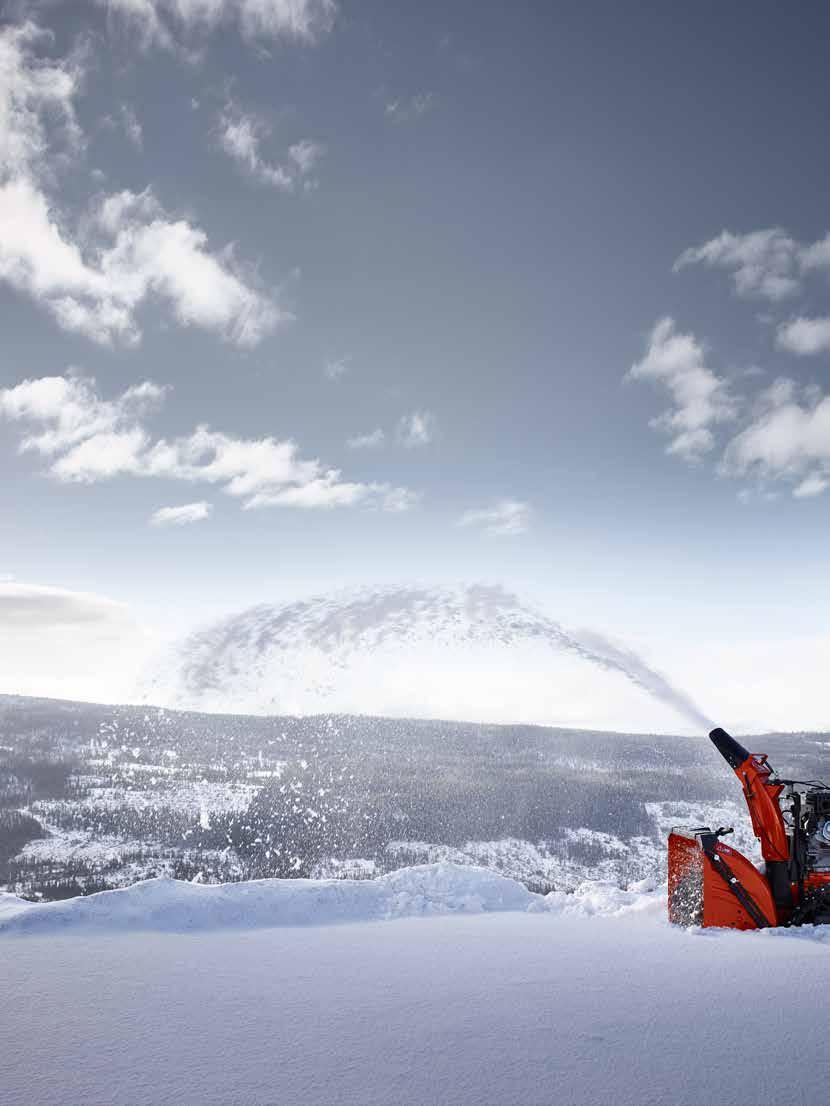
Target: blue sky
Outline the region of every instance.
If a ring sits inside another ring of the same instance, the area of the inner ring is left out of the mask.
[[[744,716],[762,723],[822,726],[828,587],[824,553],[830,456],[830,403],[824,400],[830,339],[830,251],[825,214],[828,14],[817,6],[614,4],[338,3],[316,0],[91,0],[85,3],[5,4],[0,71],[0,456],[3,474],[0,570],[8,619],[5,689],[110,696],[133,656],[126,623],[154,639],[247,604],[351,586],[407,580],[492,580],[522,592],[568,625],[594,627],[636,647],[685,686],[727,708],[761,697]],[[109,663],[93,678],[99,655],[86,640],[102,620]],[[66,650],[89,659],[77,677],[61,666]],[[82,623],[57,614],[69,602]]]

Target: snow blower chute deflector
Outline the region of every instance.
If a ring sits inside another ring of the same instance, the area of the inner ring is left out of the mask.
[[[760,841],[765,870],[761,872],[749,860],[720,839],[732,829],[719,828],[673,829],[669,837],[668,878],[668,919],[675,924],[744,929],[830,923],[830,788],[819,782],[775,779],[765,754],[752,754],[720,727],[710,732],[710,739],[741,781],[755,835]]]

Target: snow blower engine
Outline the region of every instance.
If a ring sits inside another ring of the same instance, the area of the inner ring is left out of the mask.
[[[721,840],[732,828],[673,829],[669,837],[668,874],[668,920],[679,925],[745,929],[830,923],[830,788],[818,782],[776,779],[765,754],[750,753],[720,727],[710,732],[710,739],[740,780],[765,865],[762,872],[748,859]]]

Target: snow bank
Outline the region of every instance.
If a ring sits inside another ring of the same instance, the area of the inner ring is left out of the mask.
[[[487,869],[443,863],[401,869],[375,880],[324,880],[274,879],[207,886],[170,879],[153,879],[125,888],[53,903],[33,904],[7,894],[0,896],[0,933],[57,932],[72,929],[116,930],[201,931],[227,928],[255,928],[379,920],[412,916],[526,910],[545,901],[520,884]]]
[[[485,868],[442,862],[400,869],[375,880],[320,880],[274,879],[214,885],[204,885],[164,878],[147,880],[130,887],[52,903],[32,904],[10,894],[0,893],[0,933],[35,933],[89,930],[184,932],[240,928],[248,929],[382,920],[425,915],[476,914],[500,911],[593,915],[617,915],[629,912],[663,913],[665,896],[646,880],[625,891],[610,882],[588,880],[571,893],[553,892],[545,896],[532,893],[520,883]]]
[[[531,912],[547,912],[561,914],[589,916],[593,915],[612,916],[635,913],[665,917],[666,907],[666,886],[656,888],[653,881],[645,880],[632,884],[627,890],[620,889],[614,882],[596,880],[582,882],[571,892],[553,891],[528,907]]]

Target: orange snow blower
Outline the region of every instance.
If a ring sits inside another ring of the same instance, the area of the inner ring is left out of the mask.
[[[746,929],[830,923],[830,788],[820,782],[776,779],[765,754],[752,754],[720,727],[708,735],[741,782],[755,835],[759,839],[765,868],[761,872],[751,861],[721,840],[732,828],[673,829],[669,837],[668,876],[668,920],[679,925]]]

